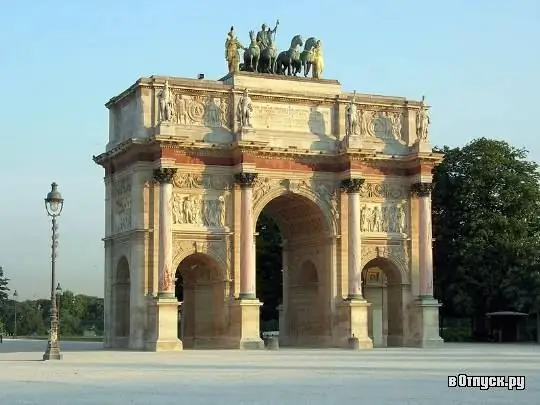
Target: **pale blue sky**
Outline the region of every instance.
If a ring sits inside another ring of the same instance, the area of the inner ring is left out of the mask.
[[[338,79],[346,90],[420,98],[424,93],[432,107],[431,135],[435,144],[456,146],[480,136],[504,139],[530,150],[532,159],[540,160],[538,117],[540,110],[540,2],[536,0],[476,0],[432,1],[409,0],[263,1],[200,1],[40,0],[19,2],[0,0],[0,74],[4,94],[0,98],[2,150],[0,169],[4,174],[3,191],[0,195],[0,262],[22,298],[47,296],[50,286],[50,223],[42,203],[52,181],[57,181],[66,201],[60,224],[58,276],[64,288],[102,296],[103,272],[104,187],[102,169],[94,165],[90,157],[103,151],[108,138],[108,114],[103,104],[142,76],[161,75],[192,77],[203,71],[207,78],[217,79],[225,74],[224,43],[229,28],[233,24],[242,42],[248,43],[248,30],[257,30],[264,21],[273,26],[277,17],[281,21],[276,38],[279,49],[287,48],[293,35],[316,36],[324,42],[326,78]]]

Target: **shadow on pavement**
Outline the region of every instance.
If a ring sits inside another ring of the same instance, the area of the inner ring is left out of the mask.
[[[46,348],[47,344],[47,340],[19,339],[4,339],[2,344],[0,344],[0,354],[5,353],[24,353],[43,352]],[[103,350],[103,344],[100,342],[61,341],[60,342],[60,347],[62,352],[77,351],[77,352]]]

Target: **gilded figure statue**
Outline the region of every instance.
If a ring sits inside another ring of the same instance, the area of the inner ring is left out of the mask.
[[[322,46],[322,43],[319,39],[313,49],[313,78],[315,79],[319,79],[322,77],[322,73],[324,69],[324,62]]]
[[[240,57],[239,53],[239,49],[246,49],[238,40],[235,35],[234,31],[234,27],[231,27],[230,31],[229,31],[225,45],[225,57],[228,64],[228,69],[229,73],[235,73],[239,71]]]

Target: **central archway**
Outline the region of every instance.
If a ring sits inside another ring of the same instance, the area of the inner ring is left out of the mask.
[[[329,238],[331,231],[330,226],[324,211],[318,203],[305,196],[290,192],[286,192],[271,199],[262,209],[257,222],[257,296],[263,304],[261,312],[261,332],[279,329],[280,345],[287,346],[319,347],[332,345],[332,329],[330,305],[331,299],[331,246]]]

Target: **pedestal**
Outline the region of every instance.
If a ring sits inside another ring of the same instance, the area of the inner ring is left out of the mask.
[[[264,349],[264,343],[260,336],[259,316],[261,303],[258,299],[250,300],[239,299],[231,301],[230,322],[230,331],[229,335],[231,339],[229,346],[232,348],[248,350],[259,349]]]
[[[412,153],[430,153],[433,151],[431,146],[429,142],[427,141],[421,141],[417,140],[409,149]]]
[[[149,341],[146,342],[146,350],[159,352],[168,351],[181,351],[183,348],[182,342],[178,338],[178,302],[176,298],[160,297],[154,300],[150,325],[154,326],[154,332]]]
[[[415,338],[413,342],[413,346],[425,348],[434,348],[441,347],[445,341],[440,337],[439,322],[439,309],[441,305],[437,300],[431,297],[419,297],[415,303],[415,326],[419,331],[413,331]]]
[[[368,334],[368,309],[371,304],[360,298],[359,300],[346,300],[339,304],[340,320],[341,326],[338,338],[339,340],[339,346],[346,348],[351,348],[349,338],[354,337],[358,339],[358,349],[373,349],[373,343]]]
[[[380,148],[383,142],[376,138],[363,136],[364,137],[356,136],[347,136],[342,142],[343,146],[347,149],[359,150],[364,149],[372,149],[374,150]]]

